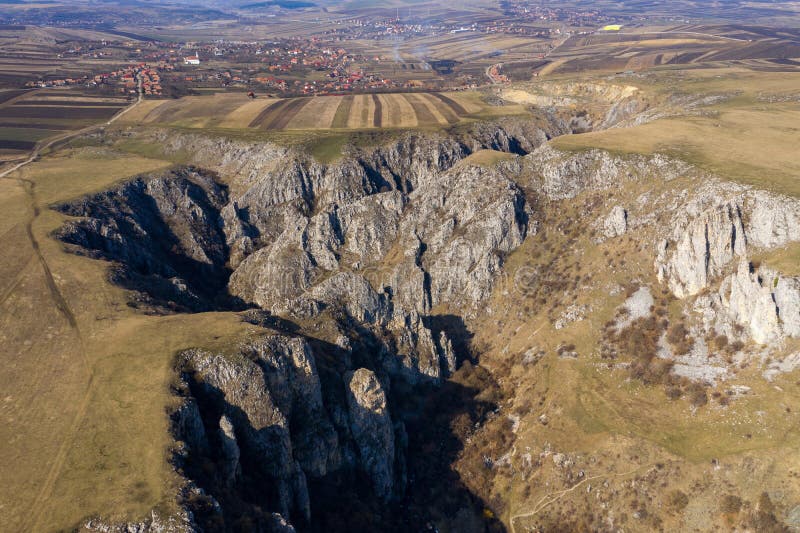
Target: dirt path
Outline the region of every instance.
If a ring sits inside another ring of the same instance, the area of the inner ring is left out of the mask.
[[[50,495],[63,468],[68,452],[86,414],[91,396],[94,377],[92,367],[86,351],[83,337],[74,312],[58,286],[33,230],[33,225],[41,213],[36,196],[34,182],[23,178],[4,178],[13,179],[22,185],[25,190],[28,204],[31,214],[25,225],[26,233],[36,259],[41,266],[45,282],[54,304],[58,310],[65,318],[76,337],[80,356],[88,376],[86,387],[78,409],[61,443],[42,486],[31,506],[27,521],[23,525],[23,529],[27,531],[38,531],[38,525],[45,510],[44,503]]]
[[[20,162],[5,170],[0,172],[0,179],[5,178],[12,173],[37,160],[41,152],[57,144],[71,139],[103,128],[113,123],[136,107],[143,101],[142,80],[138,76],[138,97],[136,102],[120,111],[111,118],[107,122],[90,126],[82,129],[60,135],[36,146],[32,151],[28,158]]]
[[[615,474],[601,474],[585,478],[580,481],[571,487],[563,490],[550,493],[542,497],[537,503],[532,511],[518,514],[511,516],[509,520],[509,525],[512,533],[516,533],[515,521],[521,518],[526,518],[534,516],[550,505],[581,486],[585,483],[595,479],[605,478],[624,477],[632,474],[650,465],[643,465],[626,472]]]

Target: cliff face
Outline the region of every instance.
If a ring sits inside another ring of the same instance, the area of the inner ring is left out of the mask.
[[[139,177],[109,191],[58,207],[73,218],[57,233],[74,251],[113,261],[113,280],[135,290],[137,305],[159,312],[257,308],[247,319],[267,327],[264,338],[244,343],[229,354],[190,349],[179,357],[184,405],[173,414],[174,433],[182,444],[175,463],[194,487],[191,508],[197,527],[234,527],[234,515],[244,513],[263,531],[280,526],[271,511],[304,529],[322,527],[313,514],[337,515],[336,502],[347,498],[328,494],[331,485],[388,509],[374,514],[394,523],[407,496],[409,423],[414,424],[424,398],[471,355],[464,320],[492,293],[505,259],[536,228],[527,196],[506,171],[461,163],[472,152],[486,148],[521,153],[534,149],[564,126],[554,119],[549,132],[526,124],[480,125],[458,137],[410,135],[393,144],[371,150],[353,149],[338,163],[324,166],[298,153],[270,146],[193,136],[164,139],[168,149],[193,152],[197,166],[179,168],[160,175]],[[316,328],[329,332],[314,339],[305,334]],[[459,315],[445,315],[435,309],[461,309]],[[277,328],[290,334],[269,334]]]
[[[670,236],[660,242],[655,262],[659,280],[666,282],[674,294],[681,298],[690,298],[710,289],[712,294],[699,300],[697,308],[706,314],[706,322],[732,338],[741,338],[736,326],[744,328],[745,337],[763,345],[773,344],[786,337],[797,337],[798,309],[797,278],[783,275],[768,266],[754,266],[748,258],[754,253],[767,253],[771,250],[800,240],[796,222],[800,219],[800,202],[790,198],[726,184],[705,191],[683,206]]]
[[[563,233],[562,221],[543,218],[542,205],[567,203],[589,193],[613,200],[595,220],[587,221],[595,244],[626,238],[641,240],[648,267],[641,273],[643,302],[628,322],[650,316],[656,284],[663,283],[693,320],[689,335],[699,339],[724,332],[731,339],[770,345],[800,334],[800,279],[748,262],[749,255],[800,240],[800,202],[707,177],[683,163],[661,156],[618,157],[598,150],[568,155],[541,143],[569,129],[553,117],[544,129],[525,124],[481,125],[458,137],[411,135],[396,143],[371,150],[353,148],[338,164],[322,165],[286,148],[191,135],[162,138],[167,149],[192,153],[196,167],[179,168],[163,175],[140,177],[111,190],[58,207],[73,217],[57,235],[75,251],[115,262],[113,279],[137,292],[139,305],[162,312],[252,308],[242,317],[264,327],[264,334],[220,354],[197,348],[181,354],[177,371],[182,375],[183,406],[173,414],[173,431],[182,444],[175,462],[195,491],[193,514],[199,526],[233,529],[234,516],[248,516],[255,530],[324,529],[320,517],[341,517],[339,506],[357,497],[379,520],[372,528],[394,527],[423,490],[414,482],[453,483],[449,479],[432,480],[419,468],[420,442],[435,449],[448,439],[431,429],[439,444],[428,442],[413,432],[428,407],[424,405],[465,360],[472,359],[469,327],[487,314],[484,305],[503,283],[507,258],[543,227]],[[463,160],[482,147],[528,155],[486,168]],[[591,311],[575,305],[563,311],[558,330]],[[634,197],[623,194],[643,185],[648,189]],[[454,505],[474,506],[468,494]],[[665,347],[663,357],[678,357]]]
[[[179,310],[205,310],[227,305],[216,299],[225,288],[227,249],[221,210],[228,200],[227,190],[215,180],[213,174],[193,168],[183,168],[159,176],[139,177],[112,190],[57,207],[64,213],[81,219],[70,221],[58,231],[57,237],[73,246],[72,250],[116,262],[120,266],[114,275],[116,281],[126,286],[139,289],[157,305],[167,305]]]

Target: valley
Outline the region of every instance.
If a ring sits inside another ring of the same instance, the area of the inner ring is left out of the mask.
[[[728,11],[684,5],[684,21],[651,7],[640,21],[641,3],[539,5],[466,3],[459,8],[406,2],[217,4],[190,10],[178,1],[159,11],[143,2],[114,8],[112,26],[85,28],[91,9],[0,7],[8,23],[30,23],[53,16],[27,53],[51,54],[62,40],[109,43],[113,35],[135,40],[147,33],[122,15],[150,13],[154,50],[204,34],[199,50],[263,38],[325,39],[338,34],[349,55],[372,59],[357,68],[379,72],[393,54],[394,88],[326,92],[313,72],[293,70],[305,89],[281,91],[242,84],[194,86],[173,98],[145,93],[143,79],[151,67],[129,66],[133,87],[9,87],[0,94],[0,354],[0,440],[0,531],[528,532],[575,531],[797,531],[800,527],[800,281],[798,277],[800,73],[792,7],[734,3]],[[253,67],[234,54],[202,62],[208,73]],[[428,70],[411,86],[421,65],[454,59],[453,72]],[[101,60],[103,71],[136,59],[122,55]],[[17,51],[30,45],[15,26],[12,43]],[[752,25],[735,25],[727,17],[752,15]],[[401,33],[398,41],[375,36],[388,28]]]

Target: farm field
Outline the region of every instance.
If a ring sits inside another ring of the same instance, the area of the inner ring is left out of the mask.
[[[540,76],[591,71],[602,72],[637,71],[660,66],[673,68],[684,65],[714,64],[739,64],[758,67],[762,70],[799,70],[793,61],[781,61],[774,59],[800,57],[800,38],[792,32],[777,32],[765,36],[758,27],[711,25],[682,25],[668,27],[624,28],[619,32],[605,32],[582,35],[573,35],[560,44],[548,57],[548,62],[537,69]]]
[[[170,166],[173,162],[114,153],[100,148],[55,151],[0,181],[0,244],[6,252],[0,255],[0,332],[6,356],[0,381],[5,400],[0,409],[3,421],[0,438],[10,446],[0,459],[0,531],[73,531],[86,516],[110,513],[120,519],[143,516],[155,507],[170,510],[176,479],[166,459],[170,442],[163,410],[171,400],[169,388],[174,353],[206,337],[213,343],[235,345],[239,336],[248,329],[233,314],[217,313],[177,316],[145,316],[127,306],[125,291],[107,282],[107,264],[70,254],[51,234],[66,218],[47,206],[99,190],[141,172],[157,172]]]
[[[77,91],[41,90],[26,91],[22,90],[0,91],[0,155],[5,158],[23,154],[32,149],[37,142],[108,120],[129,104],[125,99],[87,96]]]
[[[114,40],[120,37],[99,31],[58,28],[42,26],[14,26],[12,27],[0,27],[0,45],[4,53],[0,57],[0,86],[5,85],[13,87],[21,86],[32,79],[45,78],[51,79],[77,77],[99,70],[113,70],[120,61],[109,58],[86,58],[77,56],[57,55],[57,43],[62,42],[85,40]]]
[[[249,100],[243,94],[217,94],[209,96],[189,97],[171,101],[148,101],[121,119],[122,124],[166,125],[193,128],[247,129],[257,131],[361,130],[370,129],[430,127],[444,127],[465,121],[526,113],[523,105],[512,105],[499,107],[487,105],[480,93],[467,91],[446,93],[403,93],[314,97],[302,98]]]

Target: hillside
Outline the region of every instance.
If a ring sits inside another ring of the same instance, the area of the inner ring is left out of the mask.
[[[14,446],[0,461],[0,519],[10,530],[183,531],[394,531],[424,528],[441,531],[781,531],[800,527],[799,447],[800,285],[795,258],[800,235],[796,115],[800,105],[797,75],[738,67],[590,76],[559,75],[545,80],[462,93],[357,95],[349,105],[340,97],[249,101],[237,94],[145,102],[111,127],[86,133],[0,180],[0,324],[9,362],[2,374],[2,438]]]

